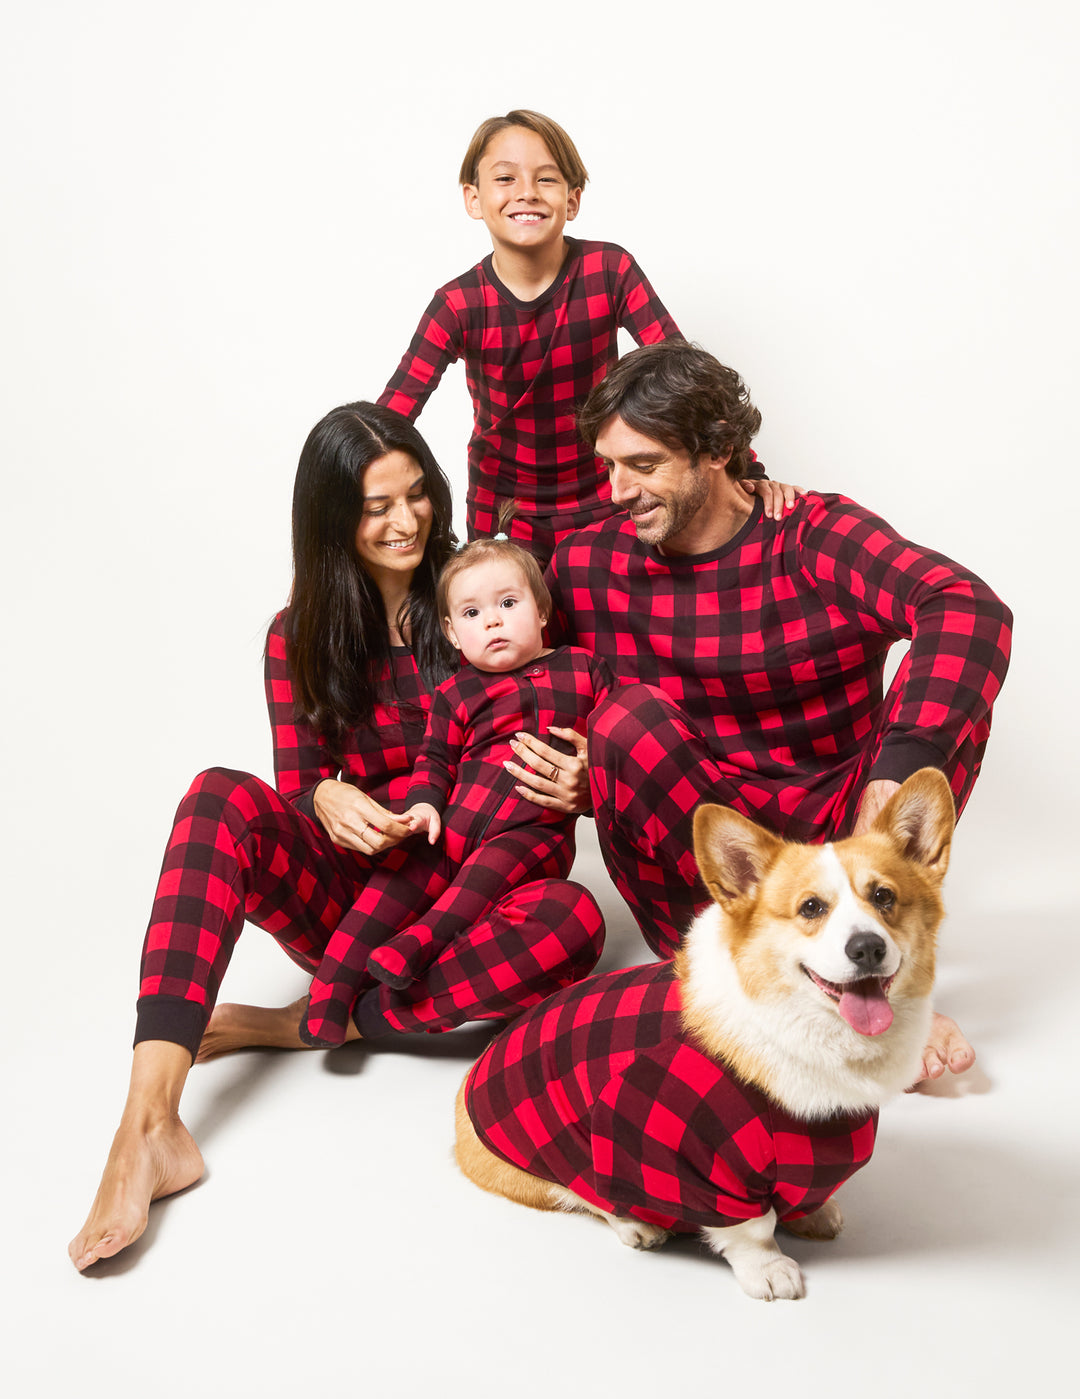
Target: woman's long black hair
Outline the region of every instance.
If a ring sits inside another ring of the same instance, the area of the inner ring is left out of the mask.
[[[437,577],[457,543],[451,527],[452,506],[449,482],[420,434],[408,420],[391,409],[360,401],[332,410],[311,430],[301,454],[294,487],[292,522],[294,581],[285,623],[286,654],[293,677],[297,718],[313,725],[339,759],[349,730],[372,721],[382,678],[392,672],[390,634],[381,595],[356,554],[355,538],[363,507],[364,470],[377,459],[395,450],[409,454],[421,469],[434,516],[427,545],[396,623],[408,639],[429,689],[452,673],[454,654],[442,631],[435,604]]]

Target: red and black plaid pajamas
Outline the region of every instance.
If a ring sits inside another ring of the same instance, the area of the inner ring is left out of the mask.
[[[743,529],[721,550],[699,557],[664,556],[637,540],[631,521],[614,519],[561,544],[547,573],[554,604],[553,634],[603,655],[623,683],[590,720],[590,770],[598,832],[610,872],[656,954],[670,957],[694,912],[708,902],[692,853],[692,812],[702,799],[727,804],[792,840],[820,841],[849,834],[865,783],[878,779],[901,781],[924,765],[943,769],[961,810],[976,779],[990,728],[991,706],[1007,671],[1012,614],[983,582],[947,559],[903,540],[883,521],[841,497],[810,494],[778,521],[765,518],[759,501]],[[889,648],[903,639],[912,644],[886,694],[882,671]]]
[[[251,775],[215,768],[197,777],[177,812],[144,945],[135,1042],[161,1039],[185,1045],[194,1058],[245,918],[270,932],[294,961],[314,973],[333,934],[376,869],[403,862],[410,852],[400,847],[378,860],[338,848],[308,814],[317,782],[341,774],[385,806],[403,805],[431,701],[410,652],[397,648],[372,727],[355,730],[340,764],[331,757],[321,736],[294,719],[292,682],[286,665],[282,618],[278,616],[267,639],[266,680],[279,792]],[[591,971],[603,945],[603,922],[594,900],[579,885],[545,878],[516,889],[443,952],[405,992],[366,981],[372,991],[366,1024],[369,1035],[443,1030],[472,1019],[505,1017]]]
[[[606,470],[577,432],[574,413],[617,358],[617,330],[624,326],[640,346],[681,334],[629,253],[615,245],[567,238],[567,258],[554,283],[539,297],[526,303],[512,294],[493,272],[492,255],[435,293],[398,368],[378,401],[414,420],[450,363],[463,358],[474,407],[474,430],[468,449],[469,475],[467,524],[469,538],[495,535],[500,506],[513,500],[519,513],[509,534],[545,563],[559,537],[612,513]]]
[[[681,1231],[736,1225],[775,1210],[780,1220],[793,1220],[817,1210],[872,1155],[877,1114],[870,1111],[810,1122],[793,1116],[702,1053],[681,1025],[681,988],[670,961],[590,977],[526,1013],[498,1036],[469,1074],[465,1103],[479,1138],[495,1155],[532,1175],[570,1189],[588,1203],[613,1215]]]
[[[514,890],[537,880],[564,880],[574,860],[573,818],[540,807],[515,793],[516,782],[503,763],[516,758],[509,745],[518,732],[536,733],[560,749],[568,746],[547,733],[549,726],[584,729],[588,715],[614,684],[607,664],[584,652],[563,647],[510,673],[490,674],[467,665],[436,690],[423,746],[410,783],[407,805],[428,802],[443,816],[441,842],[434,847],[418,836],[405,857],[374,872],[330,940],[314,980],[301,1036],[310,1044],[338,1044],[345,1038],[350,1015],[365,1036],[384,988],[373,987],[372,978],[398,990],[409,987],[439,954],[511,897]],[[554,945],[562,936],[556,924],[549,931]]]

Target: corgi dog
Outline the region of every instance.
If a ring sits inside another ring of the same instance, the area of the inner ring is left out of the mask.
[[[729,808],[703,804],[694,817],[694,854],[713,903],[694,920],[674,961],[601,974],[567,988],[529,1010],[497,1037],[469,1072],[458,1096],[456,1158],[465,1175],[486,1190],[541,1210],[564,1209],[598,1214],[631,1247],[654,1248],[675,1231],[699,1231],[711,1249],[727,1259],[744,1291],[758,1299],[803,1297],[802,1272],[773,1239],[777,1222],[805,1238],[834,1238],[843,1222],[832,1192],[871,1155],[879,1104],[917,1078],[930,1025],[937,931],[944,914],[941,893],[955,818],[951,789],[939,770],[925,769],[905,781],[864,835],[816,846],[785,842]]]

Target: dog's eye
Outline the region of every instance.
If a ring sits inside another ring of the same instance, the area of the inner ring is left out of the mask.
[[[884,886],[879,886],[873,890],[871,897],[871,901],[875,906],[883,911],[887,911],[892,908],[895,903],[896,899],[895,893],[890,889]]]
[[[814,896],[805,900],[798,909],[799,915],[808,920],[818,919],[827,912],[827,905]]]

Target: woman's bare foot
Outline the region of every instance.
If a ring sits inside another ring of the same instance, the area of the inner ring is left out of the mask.
[[[177,1115],[151,1126],[141,1126],[123,1121],[116,1134],[95,1200],[84,1227],[69,1246],[69,1256],[80,1271],[102,1258],[111,1257],[136,1240],[146,1228],[150,1203],[192,1185],[203,1175],[203,1159],[195,1142]]]
[[[308,1000],[306,995],[285,1007],[271,1008],[229,1003],[217,1006],[213,1012],[201,1043],[195,1062],[201,1063],[219,1055],[246,1048],[267,1047],[286,1049],[311,1049],[300,1037],[299,1028]],[[350,1020],[345,1041],[350,1042],[361,1037]]]

